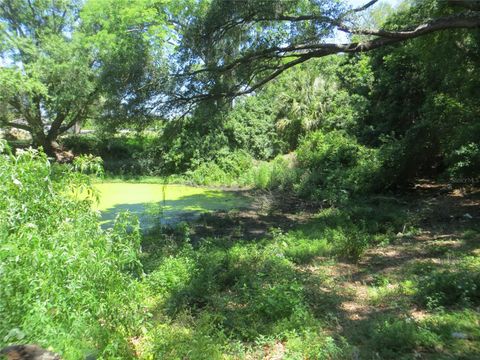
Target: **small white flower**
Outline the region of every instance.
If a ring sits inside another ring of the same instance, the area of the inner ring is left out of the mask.
[[[13,182],[16,186],[21,187],[22,185],[22,184],[18,179],[14,178],[13,177]]]

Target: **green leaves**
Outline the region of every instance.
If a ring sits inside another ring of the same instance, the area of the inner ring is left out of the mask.
[[[85,357],[86,350],[97,350],[99,356],[129,358],[130,354],[126,338],[132,331],[132,327],[141,317],[137,311],[139,299],[138,283],[126,271],[142,274],[138,259],[140,237],[137,223],[126,217],[120,219],[107,234],[100,229],[98,216],[91,208],[91,201],[73,196],[73,190],[88,187],[85,177],[71,171],[69,167],[56,165],[51,166],[44,154],[29,149],[17,156],[0,154],[0,347],[16,341],[37,343],[60,351],[65,359],[76,359]],[[24,333],[24,339],[18,338],[17,333]],[[130,231],[132,226],[138,230]]]
[[[0,73],[0,79],[2,107],[8,107],[12,117],[26,121],[31,129],[34,142],[48,147],[45,139],[53,140],[74,125],[94,116],[99,118],[105,109],[110,120],[118,114],[122,121],[142,112],[155,84],[154,78],[161,73],[163,40],[167,33],[165,3],[158,1],[143,0],[127,1],[69,1],[34,1],[18,0],[0,8],[0,26],[5,30],[0,38],[0,53],[8,60]]]

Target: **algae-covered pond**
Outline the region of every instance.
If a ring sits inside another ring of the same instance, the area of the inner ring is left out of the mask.
[[[112,224],[117,214],[126,210],[139,217],[142,229],[147,229],[159,224],[174,224],[181,221],[192,220],[205,212],[225,211],[234,209],[243,208],[249,205],[249,200],[238,192],[181,185],[119,182],[105,182],[94,185],[99,193],[99,202],[96,207],[101,213],[104,226],[108,227]]]

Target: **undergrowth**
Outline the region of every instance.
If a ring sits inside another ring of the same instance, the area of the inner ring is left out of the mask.
[[[342,287],[342,276],[333,277],[328,268],[342,270],[340,265],[352,267],[365,259],[365,252],[374,247],[398,245],[419,233],[419,215],[409,204],[392,197],[372,196],[321,209],[308,221],[289,230],[271,229],[262,239],[254,241],[231,235],[192,240],[188,223],[182,223],[173,228],[157,227],[141,237],[137,221],[126,214],[121,215],[110,230],[101,230],[97,213],[91,211],[91,199],[95,197],[89,185],[91,178],[74,170],[75,166],[51,165],[43,154],[29,150],[14,156],[6,149],[0,159],[0,233],[2,241],[0,245],[0,345],[22,342],[34,342],[57,351],[66,359],[80,359],[91,353],[102,359],[256,359],[280,357],[287,359],[349,359],[354,358],[411,359],[421,355],[428,359],[477,358],[480,352],[479,313],[479,261],[472,253],[444,254],[445,263],[414,262],[398,273],[385,275],[363,265],[363,271],[371,272],[372,280],[368,287],[367,305],[378,310],[352,323],[343,305],[354,300],[351,290]],[[478,235],[476,230],[465,228],[462,241],[474,242]],[[88,167],[87,160],[76,168],[95,173],[96,166]],[[414,318],[409,311],[413,308],[426,313],[422,318]]]
[[[102,358],[121,359],[133,357],[127,338],[137,331],[143,317],[139,308],[141,303],[139,277],[143,274],[139,260],[140,240],[138,221],[125,214],[118,218],[113,228],[105,232],[100,229],[98,214],[91,210],[91,200],[94,194],[89,186],[89,177],[74,171],[72,167],[51,165],[44,154],[30,149],[13,156],[6,148],[3,152],[0,157],[0,347],[13,343],[35,343],[52,348],[66,359],[79,359],[90,353]]]

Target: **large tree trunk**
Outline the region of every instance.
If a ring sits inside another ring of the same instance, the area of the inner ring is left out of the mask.
[[[43,151],[50,157],[61,163],[70,162],[73,158],[73,154],[68,151],[64,151],[57,141],[58,136],[52,133],[45,135],[42,131],[36,134],[32,134],[33,145],[37,147],[42,147]]]

